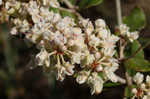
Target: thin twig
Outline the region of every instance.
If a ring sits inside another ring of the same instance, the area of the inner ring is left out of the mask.
[[[128,86],[131,87],[132,83],[132,79],[130,75],[129,75],[127,71],[125,74],[127,81]]]

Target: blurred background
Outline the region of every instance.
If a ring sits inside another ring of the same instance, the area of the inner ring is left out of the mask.
[[[120,86],[107,88],[104,88],[104,91],[99,95],[95,95],[91,96],[90,92],[90,88],[89,88],[85,85],[78,85],[75,81],[74,79],[68,77],[64,82],[60,82],[55,80],[55,77],[51,74],[42,71],[42,67],[39,67],[35,66],[34,62],[32,61],[35,55],[39,52],[36,48],[35,45],[25,41],[24,39],[24,35],[12,36],[10,36],[9,31],[10,30],[9,26],[6,22],[5,24],[0,24],[0,99],[42,99],[40,98],[47,99],[121,99],[123,98],[124,90],[124,86]],[[104,1],[101,5],[84,10],[80,12],[85,18],[89,18],[93,20],[95,20],[98,18],[103,18],[107,23],[113,32],[115,30],[113,30],[117,23],[116,16],[115,4],[115,0],[104,0]],[[133,8],[138,7],[142,8],[146,16],[147,21],[147,24],[145,28],[141,30],[140,36],[148,38],[150,37],[150,8],[149,3],[150,5],[150,0],[121,0],[122,10],[123,17],[129,15]],[[145,53],[147,59],[150,60],[150,47],[148,47],[144,49]]]

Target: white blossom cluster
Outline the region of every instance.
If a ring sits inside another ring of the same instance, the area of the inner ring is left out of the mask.
[[[135,98],[140,99],[150,99],[150,76],[148,75],[146,76],[146,80],[144,83],[144,75],[138,72],[138,74],[137,72],[133,79],[134,83],[138,86],[137,87],[132,89],[132,93],[135,95],[131,98],[133,99],[137,99]]]
[[[121,24],[118,28],[120,31],[119,30],[120,35],[121,35],[128,38],[130,42],[132,42],[137,39],[138,39],[139,35],[137,34],[139,34],[138,31],[130,32],[130,28],[125,24]]]
[[[117,41],[121,38],[111,33],[106,24],[104,20],[98,19],[93,23],[88,19],[81,19],[75,23],[74,19],[70,17],[66,16],[67,17],[62,17],[59,13],[55,13],[49,10],[49,7],[59,8],[60,4],[55,0],[29,0],[28,2],[24,2],[19,0],[6,0],[5,1],[0,0],[0,5],[3,6],[3,13],[1,10],[1,16],[3,15],[13,23],[14,27],[12,27],[11,34],[14,35],[21,34],[19,33],[25,34],[26,38],[27,39],[36,44],[40,51],[36,56],[36,61],[38,65],[51,70],[52,71],[56,72],[57,76],[57,80],[63,81],[65,79],[66,75],[75,77],[77,83],[82,84],[88,84],[91,88],[91,94],[100,94],[103,88],[103,84],[108,81],[125,83],[125,80],[116,75],[115,72],[119,67],[119,63],[118,59],[114,56],[116,52]],[[125,25],[121,25],[119,28],[121,35],[127,36],[131,42],[139,37],[137,32],[129,32],[129,28]]]

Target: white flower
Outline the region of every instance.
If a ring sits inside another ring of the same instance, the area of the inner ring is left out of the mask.
[[[139,72],[137,73],[136,74],[133,79],[135,83],[140,84],[142,83],[144,79],[144,75]]]
[[[143,95],[145,96],[141,99],[149,99],[147,95]]]
[[[67,39],[58,31],[55,33],[54,34],[54,39],[55,43],[59,45],[59,44],[63,44],[67,43]]]
[[[82,35],[77,35],[79,36],[75,39],[71,39],[73,40],[72,44],[73,43],[72,45],[73,51],[78,53],[82,51],[82,49],[83,51],[86,46],[84,42],[84,39]]]
[[[106,56],[113,57],[113,55],[114,55],[116,51],[114,49],[110,48],[104,49],[106,48],[102,48],[101,51],[104,55],[104,56],[108,57]]]
[[[36,1],[30,1],[27,9],[30,14],[33,15],[37,15],[39,12],[39,8]]]
[[[17,35],[18,33],[17,28],[15,27],[13,27],[10,32],[12,35]]]
[[[109,33],[108,31],[105,37],[107,38],[102,38],[102,40],[100,42],[102,47],[106,49],[111,48],[109,49],[113,49],[116,45],[115,44],[119,39],[119,37],[114,35],[111,35],[110,31]]]
[[[94,27],[91,21],[89,21],[86,26],[85,28],[85,32],[88,36],[89,35],[94,31]]]
[[[76,37],[78,37],[79,34],[80,36],[82,32],[81,29],[76,27],[77,28],[72,28],[73,35]]]
[[[85,55],[82,57],[81,63],[81,67],[86,67],[84,66],[88,65],[92,64],[95,59],[94,55],[89,53],[89,51],[87,51],[83,54]]]
[[[97,19],[95,22],[96,27],[99,28],[105,28],[106,26],[106,24],[104,20],[102,19]]]
[[[132,91],[132,93],[136,94],[137,93],[137,89],[135,88],[133,88]]]
[[[57,80],[62,81],[65,79],[65,74],[66,70],[65,67],[61,66],[60,64],[56,64],[55,66],[57,70]]]
[[[97,72],[103,71],[103,69],[102,65],[99,65],[95,68]]]
[[[76,81],[80,84],[82,84],[86,82],[88,77],[90,73],[90,71],[82,71],[80,72],[79,73],[77,77],[76,76]]]
[[[41,14],[39,15],[43,17],[45,21],[52,21],[54,17],[54,15],[53,11],[50,12],[48,8],[42,7],[41,6],[40,10],[39,14]],[[55,17],[55,21],[57,17],[58,18],[60,18],[60,16],[57,16],[56,18],[56,14]],[[59,19],[57,19],[57,20],[58,20]]]
[[[13,0],[9,1],[8,0],[5,4],[5,8],[7,9],[7,11],[8,14],[12,14],[16,11],[14,10],[18,10],[20,8],[21,4],[20,2]]]
[[[90,19],[83,19],[80,21],[80,25],[81,24],[84,29],[85,27],[85,32],[88,36],[89,35],[94,31],[94,27],[91,21],[88,20]]]
[[[90,35],[89,38],[89,45],[95,48],[96,47],[100,44],[100,39],[98,38],[94,35]]]
[[[71,57],[71,61],[73,64],[77,63],[75,64],[80,64],[81,57],[81,53],[80,52],[78,53],[73,53]]]
[[[26,32],[29,30],[29,24],[27,20],[23,20],[20,31],[21,32],[25,33]]]
[[[36,55],[36,60],[38,65],[44,65],[48,67],[50,66],[50,61],[48,52],[44,49],[42,49],[40,53]]]
[[[55,13],[52,20],[51,19],[52,23],[56,23],[60,21],[61,19],[61,18],[60,14],[56,13]]]
[[[97,31],[96,32],[99,34],[97,36],[100,38],[107,38],[107,35],[109,31],[107,29],[99,28],[95,30]]]
[[[93,94],[97,94],[101,93],[103,88],[103,84],[104,82],[100,76],[98,76],[97,72],[93,72],[89,78],[88,79],[88,83],[90,84],[91,88],[91,92],[92,96]]]
[[[74,70],[72,69],[74,69],[74,65],[73,65],[68,62],[67,61],[64,65],[65,69],[66,69],[65,73],[69,76],[73,75],[74,74]]]
[[[118,68],[118,66],[113,66],[111,67],[106,67],[104,68],[104,72],[107,78],[113,82],[118,82],[118,76],[114,73]]]
[[[129,37],[130,42],[132,42],[137,39],[138,39],[139,35],[137,34],[140,34],[136,31],[134,32],[128,32],[127,35],[128,39]]]
[[[95,58],[97,59],[101,58],[101,53],[100,52],[96,52],[94,55]]]
[[[140,86],[140,87],[143,91],[146,87],[145,83],[142,83]]]
[[[120,31],[120,34],[124,36],[127,35],[128,31],[129,33],[129,28],[126,24],[122,24],[118,27]]]

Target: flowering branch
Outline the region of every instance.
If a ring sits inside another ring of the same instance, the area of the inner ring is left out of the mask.
[[[132,42],[138,38],[137,33],[131,33],[126,25],[122,25],[122,21],[120,0],[116,0],[116,4],[118,24],[119,30],[122,36],[115,35],[109,30],[104,20],[102,19],[98,19],[93,22],[88,19],[83,18],[77,11],[77,7],[73,5],[67,0],[62,1],[67,5],[68,9],[61,6],[57,0],[45,0],[41,1],[37,0],[31,0],[28,2],[13,0],[6,0],[0,4],[4,7],[6,11],[4,12],[0,11],[0,15],[4,15],[12,22],[14,26],[12,27],[11,34],[16,35],[20,33],[24,34],[26,39],[36,44],[37,48],[42,50],[35,56],[36,64],[40,66],[44,66],[44,68],[56,73],[56,79],[62,81],[64,80],[66,76],[71,76],[75,77],[78,84],[82,84],[84,83],[90,85],[91,89],[91,94],[100,94],[103,88],[103,84],[108,81],[115,82],[113,83],[119,82],[125,84],[127,79],[128,85],[131,85],[129,76],[126,71],[126,80],[118,76],[115,72],[119,67],[119,61],[124,58],[124,51],[126,44],[126,40],[120,36],[128,37],[129,41]],[[60,13],[55,13],[54,11],[50,11],[48,7],[58,8],[60,12],[63,11],[67,11],[74,14],[80,19],[75,22],[73,18],[68,16],[62,17]],[[117,43],[120,39],[119,52],[119,56],[120,60],[115,57]],[[16,11],[18,15],[16,17],[12,17],[13,14],[16,14]],[[80,65],[81,69],[79,71],[78,69]],[[28,16],[26,17],[19,17],[21,16]]]

